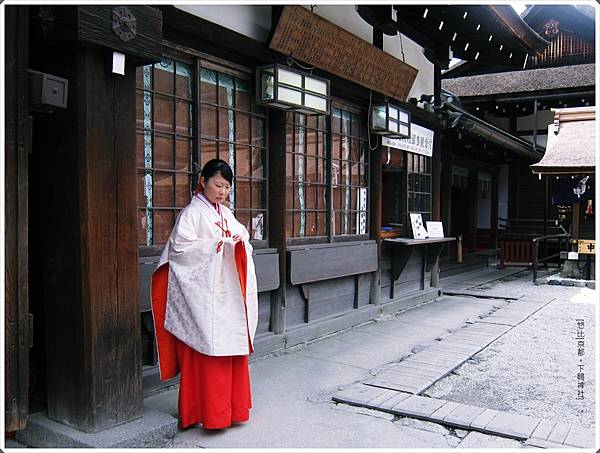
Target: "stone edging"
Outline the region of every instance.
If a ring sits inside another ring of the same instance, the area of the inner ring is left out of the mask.
[[[545,285],[543,284],[554,285],[566,286],[575,287],[586,287],[592,289],[596,289],[596,284],[595,280],[583,280],[571,278],[551,277],[543,277],[535,279],[535,285]]]
[[[431,398],[362,384],[357,384],[333,396],[333,401],[359,406],[403,416],[415,418],[456,428],[477,431],[487,434],[500,436],[525,441],[527,445],[549,448],[554,447],[594,447],[595,430],[568,423],[553,421],[454,402],[435,398]]]

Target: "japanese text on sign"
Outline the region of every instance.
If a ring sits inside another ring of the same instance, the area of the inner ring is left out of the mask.
[[[578,253],[583,254],[595,254],[595,241],[593,240],[578,240]]]
[[[433,155],[433,144],[434,132],[431,130],[413,123],[411,125],[411,137],[406,139],[391,139],[383,136],[382,143],[383,146],[388,146],[393,148],[405,150],[430,157]]]
[[[286,55],[300,60],[393,98],[404,101],[407,97],[417,74],[418,70],[347,31],[313,13],[302,6],[286,5],[283,10],[273,34],[269,47]]]
[[[577,381],[577,399],[584,399],[584,391],[585,379],[584,370],[583,357],[585,353],[585,333],[584,331],[585,323],[584,319],[579,318],[575,320],[576,322],[576,335],[575,339],[577,343],[577,354],[579,358],[578,371],[576,375]]]

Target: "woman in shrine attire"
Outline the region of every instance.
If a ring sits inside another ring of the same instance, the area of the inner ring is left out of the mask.
[[[194,194],[190,202],[179,214],[152,278],[152,302],[161,380],[168,380],[180,373],[179,404],[180,425],[184,428],[199,423],[206,429],[220,429],[248,420],[251,403],[248,357],[253,351],[253,341],[257,324],[257,284],[248,231],[222,203],[228,198],[234,173],[224,160],[214,159],[204,165]]]

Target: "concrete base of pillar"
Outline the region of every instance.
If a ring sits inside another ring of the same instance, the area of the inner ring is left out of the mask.
[[[29,447],[43,448],[154,448],[166,446],[176,434],[177,430],[178,420],[170,415],[145,408],[143,416],[133,421],[93,434],[83,432],[49,419],[45,411],[31,414],[28,420],[26,429],[15,433],[15,440]]]

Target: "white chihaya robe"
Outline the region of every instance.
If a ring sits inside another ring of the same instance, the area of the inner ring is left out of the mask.
[[[258,318],[256,277],[248,231],[233,215],[227,207],[220,205],[221,215],[202,195],[196,195],[180,213],[159,261],[158,268],[168,262],[169,268],[164,328],[180,340],[198,352],[213,356],[245,355],[252,351],[248,341],[253,342]],[[242,239],[246,254],[246,302],[245,306],[236,264],[234,235],[239,235]],[[225,237],[224,229],[230,231],[231,237]]]

